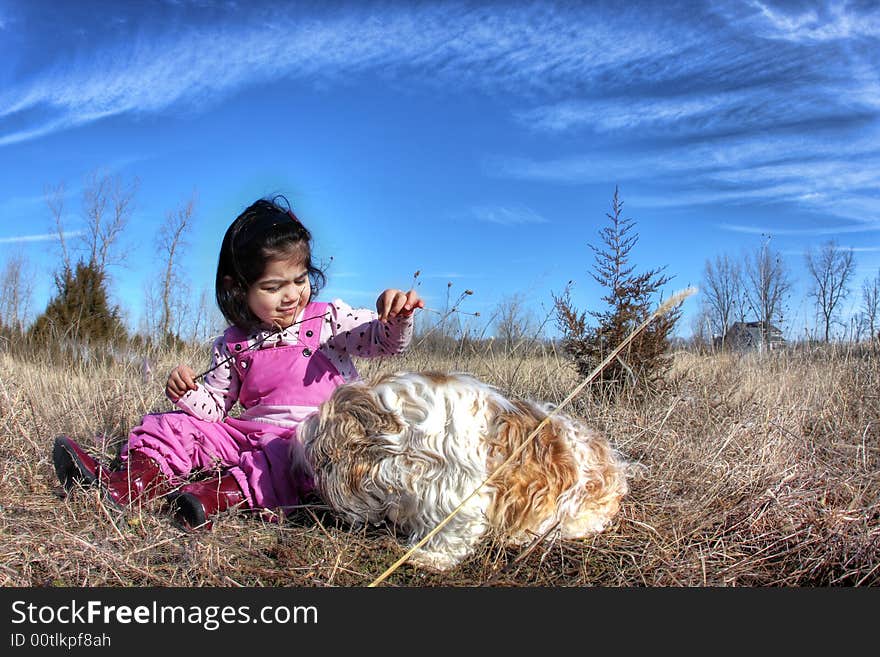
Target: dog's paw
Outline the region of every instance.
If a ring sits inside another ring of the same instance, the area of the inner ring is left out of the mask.
[[[459,560],[444,552],[426,550],[422,549],[418,549],[413,552],[409,559],[409,563],[425,569],[441,572],[451,569],[459,563]]]

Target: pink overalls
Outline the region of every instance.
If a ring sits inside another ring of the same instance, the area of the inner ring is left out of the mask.
[[[282,509],[297,505],[302,495],[311,489],[312,481],[293,481],[290,470],[290,440],[296,440],[296,427],[280,426],[266,421],[228,417],[219,422],[201,420],[179,411],[145,416],[141,425],[132,430],[127,447],[122,452],[139,451],[156,460],[165,475],[176,483],[196,471],[224,468],[236,479],[251,508]],[[261,407],[285,405],[317,408],[344,380],[335,367],[318,349],[321,328],[327,304],[311,303],[305,309],[296,344],[249,350],[246,334],[231,326],[224,335],[241,382],[238,400],[249,418],[259,418]]]

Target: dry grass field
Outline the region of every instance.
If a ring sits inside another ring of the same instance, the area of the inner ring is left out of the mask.
[[[382,584],[386,586],[867,586],[880,584],[880,352],[865,347],[819,352],[779,352],[766,355],[700,355],[679,351],[665,386],[640,399],[600,400],[582,394],[564,411],[581,416],[606,433],[627,457],[645,466],[615,522],[605,533],[584,541],[547,541],[515,549],[489,543],[456,569],[441,575],[402,565]],[[55,477],[49,456],[54,436],[67,433],[108,458],[115,455],[120,441],[144,413],[172,409],[162,394],[166,372],[179,362],[202,365],[206,349],[164,353],[153,359],[151,375],[140,364],[52,364],[46,358],[13,353],[0,347],[0,583],[4,586],[366,586],[404,553],[386,526],[353,531],[320,507],[305,508],[282,524],[265,523],[244,513],[225,514],[208,533],[183,534],[156,504],[124,515],[104,505],[95,491],[78,490],[66,498]],[[364,376],[380,371],[429,369],[470,372],[509,393],[558,403],[579,383],[572,368],[558,354],[523,344],[509,353],[465,347],[441,357],[417,347],[405,357],[360,364]]]

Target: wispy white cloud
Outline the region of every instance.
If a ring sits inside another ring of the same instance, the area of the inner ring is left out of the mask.
[[[564,132],[579,128],[586,128],[600,134],[617,133],[659,134],[668,137],[753,132],[757,129],[779,128],[798,122],[829,122],[860,114],[867,115],[880,107],[880,96],[866,92],[865,85],[875,82],[853,81],[823,88],[815,85],[789,89],[778,86],[774,89],[748,89],[712,94],[696,93],[672,98],[627,98],[566,101],[515,112],[515,117],[520,124],[537,131]],[[779,102],[779,96],[784,96],[786,102]]]
[[[721,95],[711,96],[699,96],[671,99],[637,99],[567,101],[516,112],[515,117],[523,125],[535,129],[556,132],[562,132],[582,126],[590,127],[598,132],[629,130],[640,127],[661,125],[665,126],[703,116],[716,116],[720,109],[733,104],[734,100]]]
[[[0,134],[0,147],[36,139],[63,130],[72,128],[89,123],[104,117],[112,115],[112,113],[99,114],[87,112],[67,114],[53,120],[45,121],[30,127],[13,131],[5,134]]]
[[[730,167],[712,174],[713,178],[720,181],[738,184],[763,184],[769,181],[822,181],[822,187],[813,189],[824,191],[861,188],[880,188],[880,150],[856,161],[831,157],[822,160],[770,163],[759,163],[746,167]]]
[[[9,244],[35,242],[54,241],[59,239],[58,233],[45,233],[47,234],[28,235],[5,237],[0,238],[0,244]],[[70,231],[64,233],[65,239],[69,237],[77,237],[83,235],[85,231]]]
[[[605,180],[609,177],[638,178],[648,173],[679,176],[683,173],[707,173],[720,181],[737,176],[745,178],[753,175],[749,172],[756,167],[768,167],[759,177],[766,178],[771,172],[780,175],[793,175],[798,167],[811,167],[825,179],[829,168],[849,166],[852,172],[867,170],[870,177],[871,163],[880,161],[880,125],[854,136],[831,140],[824,134],[741,135],[642,148],[620,147],[614,151],[604,150],[594,153],[542,160],[523,156],[489,156],[483,161],[486,173],[497,176],[574,183]]]
[[[318,19],[298,16],[270,17],[254,14],[249,22],[192,27],[173,34],[143,33],[123,41],[99,45],[92,53],[61,62],[30,79],[10,86],[0,97],[0,118],[36,111],[53,118],[5,132],[0,122],[0,145],[15,143],[118,114],[158,112],[181,103],[196,106],[212,103],[250,84],[282,79],[321,80],[342,84],[350,74],[369,72],[394,78],[411,72],[426,80],[457,81],[470,86],[514,90],[527,94],[554,88],[560,81],[568,84],[592,77],[603,67],[658,56],[675,47],[673,37],[658,25],[651,31],[627,28],[626,10],[604,22],[594,21],[584,12],[550,6],[475,7],[462,4],[442,4],[437,6],[383,7],[381,12],[354,8]],[[621,30],[630,34],[621,40]]]
[[[880,72],[876,58],[867,54],[877,49],[876,37],[880,35],[880,6],[868,7],[837,3],[791,16],[766,4],[755,2],[750,6],[737,3],[713,3],[713,8],[727,25],[710,31],[713,41],[684,40],[677,52],[670,50],[655,59],[652,67],[622,63],[613,80],[622,79],[627,84],[599,86],[585,85],[581,99],[570,93],[568,98],[518,111],[513,116],[530,129],[559,133],[587,129],[602,135],[675,138],[712,138],[721,133],[752,133],[758,141],[779,131],[808,126],[818,128],[876,119],[880,105]],[[755,34],[759,27],[769,34],[791,34],[820,41],[806,49],[798,43],[775,43]],[[685,24],[697,19],[680,17]]]
[[[540,160],[524,156],[502,156],[486,156],[483,165],[484,173],[491,176],[524,180],[577,184],[614,178],[614,171],[608,171],[607,165],[616,170],[616,163],[607,157],[601,157],[602,162],[585,155]]]
[[[547,223],[548,220],[530,208],[521,205],[509,206],[504,206],[497,205],[493,206],[478,206],[470,209],[468,214],[479,221],[496,224],[504,226],[513,226],[517,225]]]
[[[643,193],[638,200],[639,206],[680,207],[717,204],[738,205],[761,203],[788,203],[808,210],[875,226],[880,219],[880,155],[877,129],[870,129],[850,138],[833,140],[824,134],[796,134],[758,137],[746,135],[634,150],[600,151],[592,154],[542,160],[525,157],[490,156],[484,163],[485,173],[499,177],[569,184],[638,182],[664,188],[663,194]]]
[[[833,3],[796,10],[758,1],[678,8],[643,4],[610,12],[598,5],[547,4],[481,6],[459,3],[330,8],[317,17],[253,9],[225,23],[205,21],[171,32],[117,30],[90,51],[60,60],[23,80],[11,80],[0,93],[0,147],[28,141],[115,115],[157,113],[173,108],[205,108],[253,84],[280,81],[310,85],[340,85],[369,73],[398,84],[434,85],[506,94],[514,106],[532,105],[513,114],[520,124],[557,134],[586,128],[606,139],[623,137],[640,143],[615,155],[602,150],[546,160],[506,155],[487,160],[486,173],[503,177],[571,184],[633,180],[656,175],[669,185],[668,195],[654,199],[660,205],[786,201],[814,210],[871,223],[879,216],[880,157],[876,145],[880,91],[878,64],[864,51],[880,34],[880,10],[877,6]],[[507,226],[545,221],[528,208],[476,207],[470,217]],[[874,126],[859,138],[832,136],[820,128],[856,120]],[[817,130],[785,132],[801,122]]]
[[[758,35],[768,38],[799,42],[823,41],[845,39],[855,37],[880,37],[880,10],[875,3],[860,6],[855,3],[833,0],[810,7],[805,10],[791,10],[775,7],[770,3],[753,0],[748,3],[755,11],[744,18],[744,22],[753,27]]]
[[[750,5],[723,2],[715,11],[727,28],[710,31],[716,43],[684,44],[678,57],[658,61],[654,77],[640,87],[618,87],[608,94],[591,94],[537,105],[514,113],[519,124],[534,130],[575,136],[588,130],[597,136],[589,151],[545,160],[524,155],[504,155],[485,159],[485,172],[499,177],[567,184],[635,182],[664,191],[663,195],[640,195],[639,204],[656,206],[786,204],[829,216],[826,230],[809,226],[809,231],[838,231],[836,217],[858,222],[875,231],[880,216],[880,68],[876,59],[867,56],[880,33],[880,6],[831,3],[803,11],[778,8],[769,3],[754,2]],[[763,233],[764,227],[739,227]]]
[[[809,228],[786,228],[775,226],[761,226],[721,223],[717,226],[724,230],[739,233],[784,236],[820,236],[880,231],[880,220],[871,224],[840,226],[828,226]]]
[[[880,252],[880,247],[856,247],[840,244],[834,244],[834,251],[845,252],[853,252],[854,254],[865,253],[871,254]],[[807,249],[784,249],[780,251],[783,255],[797,257],[805,257],[811,253],[816,253],[815,249],[805,248]]]

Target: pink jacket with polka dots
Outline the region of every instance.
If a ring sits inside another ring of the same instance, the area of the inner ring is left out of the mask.
[[[319,345],[320,352],[329,359],[346,382],[360,379],[352,357],[374,358],[402,353],[410,343],[413,331],[413,317],[397,317],[383,324],[375,311],[363,308],[353,308],[341,300],[337,299],[327,305],[321,330]],[[223,421],[238,400],[241,382],[235,368],[222,365],[231,361],[227,338],[224,333],[213,342],[211,369],[197,389],[187,393],[175,403],[179,408],[194,417],[208,421]],[[262,406],[243,413],[240,418],[289,427],[297,426],[315,408],[290,406],[268,407]],[[306,318],[301,315],[293,326],[279,333],[260,330],[247,336],[248,347],[261,349],[272,348],[277,344],[290,345],[297,343],[297,324]]]

